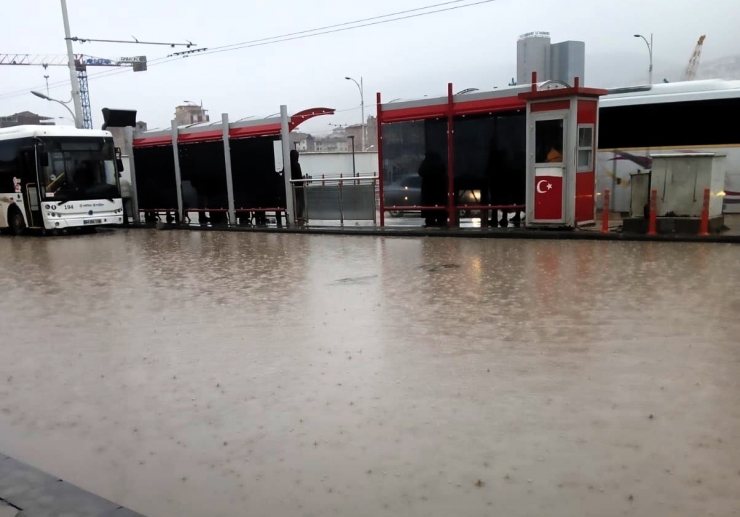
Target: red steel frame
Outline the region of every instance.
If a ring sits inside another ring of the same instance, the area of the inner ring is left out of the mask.
[[[379,191],[379,220],[381,228],[385,226],[385,213],[384,188],[383,148],[382,123],[382,112],[381,93],[377,91],[376,96],[377,116],[376,120],[377,132],[377,144],[379,167],[378,179]]]
[[[455,192],[454,153],[454,103],[453,84],[448,82],[447,103],[447,123],[448,129],[447,133],[448,175],[448,194],[447,213],[450,226],[457,226],[457,214],[455,210],[456,200]]]

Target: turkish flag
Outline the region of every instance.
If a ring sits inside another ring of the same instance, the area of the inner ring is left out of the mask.
[[[563,176],[535,176],[534,220],[551,220],[560,221],[564,219],[563,214]]]

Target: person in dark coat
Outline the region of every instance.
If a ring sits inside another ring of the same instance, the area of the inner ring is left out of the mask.
[[[510,205],[514,204],[514,194],[515,186],[513,182],[514,178],[507,166],[507,162],[506,151],[497,149],[492,147],[489,154],[488,171],[489,185],[492,204],[500,206]],[[500,221],[497,221],[497,211],[493,212],[493,217],[489,224],[490,226],[494,226],[508,227],[509,210],[502,210],[502,217]]]
[[[305,197],[304,188],[305,190],[305,184],[301,183],[294,183],[295,190],[296,212],[296,218],[300,220],[304,219]],[[290,151],[291,177],[292,180],[299,180],[303,179],[303,175],[300,163],[299,162],[299,152],[294,149]]]
[[[447,174],[445,162],[438,153],[431,151],[427,151],[418,171],[419,176],[422,178],[421,193],[421,201],[423,206],[439,206],[444,210],[426,210],[422,211],[422,216],[425,220],[426,226],[444,226],[448,220],[444,209],[447,201]]]

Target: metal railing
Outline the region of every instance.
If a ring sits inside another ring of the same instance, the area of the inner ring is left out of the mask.
[[[297,180],[290,180],[294,202],[296,209],[297,220],[306,222],[312,219],[317,220],[337,220],[343,225],[346,220],[371,220],[377,225],[377,203],[376,190],[379,176],[343,176],[326,178],[323,174],[320,179],[309,177]]]

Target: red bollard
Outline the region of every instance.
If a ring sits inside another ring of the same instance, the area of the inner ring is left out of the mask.
[[[705,237],[709,235],[709,216],[710,194],[710,189],[705,187],[704,192],[704,200],[703,207],[701,215],[701,223],[700,227],[699,236]]]
[[[606,189],[604,192],[603,202],[602,217],[602,226],[601,233],[605,234],[609,232],[609,221],[610,199],[610,190]]]
[[[657,203],[658,195],[657,190],[652,190],[651,193],[650,206],[648,235],[654,236],[657,235]]]

